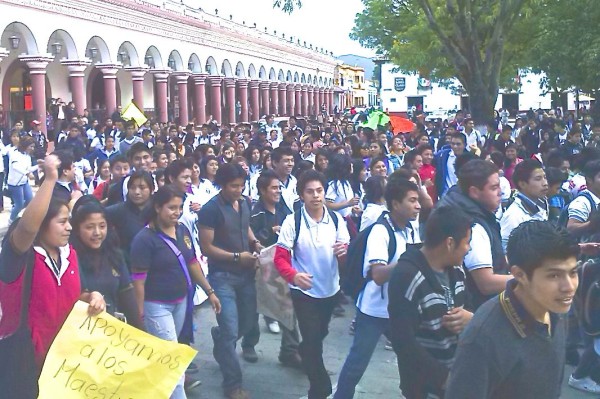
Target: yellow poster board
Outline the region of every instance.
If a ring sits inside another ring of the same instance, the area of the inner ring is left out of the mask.
[[[78,300],[53,343],[46,359],[39,382],[40,394],[39,399],[88,399],[115,398],[126,399],[169,398],[174,388],[197,352],[188,346],[164,340],[150,335],[124,323],[104,312],[97,316],[88,316],[88,304]]]

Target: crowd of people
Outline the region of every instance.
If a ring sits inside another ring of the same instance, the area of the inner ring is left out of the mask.
[[[151,120],[139,126],[116,115],[102,121],[75,115],[48,139],[37,120],[27,129],[20,121],[3,133],[1,179],[13,206],[0,257],[0,338],[0,359],[12,359],[0,367],[0,386],[14,387],[15,398],[37,398],[35,379],[53,340],[77,298],[89,303],[91,314],[105,311],[161,339],[192,345],[194,341],[194,298],[202,290],[216,314],[217,324],[211,328],[214,358],[223,374],[223,393],[230,399],[248,399],[236,346],[240,338],[243,360],[256,363],[260,331],[255,278],[257,259],[262,250],[275,245],[274,267],[288,283],[295,317],[292,330],[266,317],[268,330],[282,335],[279,362],[305,372],[309,382],[308,399],[351,399],[383,334],[388,338],[387,347],[397,353],[401,392],[407,398],[559,398],[565,361],[577,367],[569,379],[570,387],[600,394],[600,342],[591,336],[597,316],[579,326],[582,313],[596,312],[594,299],[577,300],[576,292],[592,290],[600,251],[600,126],[587,115],[582,119],[539,110],[508,124],[506,118],[492,119],[479,131],[467,111],[458,111],[450,122],[427,120],[423,112],[415,112],[412,132],[395,132],[391,125],[371,129],[342,115],[310,119],[293,117],[276,124],[271,114],[254,123],[231,126],[161,123]],[[357,306],[349,329],[354,339],[339,375],[335,394],[323,358],[323,347],[331,318],[345,314],[349,296]],[[170,397],[180,399],[197,386],[198,365],[192,362]],[[14,342],[31,351],[31,357],[15,354]]]

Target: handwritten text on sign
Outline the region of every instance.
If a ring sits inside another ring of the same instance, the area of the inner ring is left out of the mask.
[[[80,301],[76,303],[73,309],[53,343],[46,359],[40,379],[40,399],[52,398],[71,399],[108,399],[169,398],[176,384],[197,352],[188,346],[157,338],[128,325],[105,313],[92,317],[87,314],[88,305]]]

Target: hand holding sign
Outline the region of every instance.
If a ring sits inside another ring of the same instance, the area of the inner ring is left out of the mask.
[[[51,398],[72,399],[105,397],[136,398],[169,398],[176,384],[197,352],[188,346],[159,339],[124,323],[106,313],[95,316],[88,315],[88,304],[78,301],[53,343],[46,359],[39,382],[40,392],[39,399]]]

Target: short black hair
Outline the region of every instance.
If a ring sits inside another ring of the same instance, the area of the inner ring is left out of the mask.
[[[312,181],[317,181],[322,184],[324,189],[328,188],[327,187],[327,180],[324,174],[315,170],[310,169],[306,171],[300,175],[297,184],[297,190],[298,194],[302,194],[308,183]]]
[[[549,260],[564,260],[577,257],[579,253],[579,247],[577,242],[565,229],[547,221],[535,221],[533,220],[522,223],[513,230],[509,237],[507,245],[507,257],[510,266],[517,266],[523,270],[530,279],[535,270],[543,265],[544,261]]]
[[[120,154],[110,158],[110,166],[111,170],[117,163],[125,163],[129,164],[129,162],[127,158],[123,155]]]
[[[278,180],[278,177],[273,170],[268,169],[264,169],[260,174],[257,180],[257,186],[259,193],[263,190],[267,189],[272,181],[274,180]]]
[[[543,169],[542,164],[538,160],[534,159],[526,159],[519,163],[515,166],[512,178],[513,183],[515,188],[519,189],[519,183],[524,182],[528,182],[533,172],[538,169]]]
[[[412,164],[415,160],[418,155],[420,155],[415,148],[405,154],[404,157],[404,164]]]
[[[597,159],[586,163],[582,170],[583,174],[587,181],[588,180],[592,180],[596,177],[599,172],[600,174],[600,160]]]
[[[271,152],[271,158],[272,162],[276,162],[279,163],[283,157],[284,156],[294,156],[294,153],[290,146],[280,146],[276,148]]]
[[[467,195],[470,187],[475,187],[481,190],[486,184],[491,175],[498,173],[498,168],[494,163],[477,159],[469,161],[460,168],[458,175],[458,185],[464,193]]]
[[[387,184],[385,191],[384,196],[388,209],[390,210],[392,209],[393,201],[397,201],[399,202],[403,201],[407,194],[411,191],[419,192],[418,186],[414,183],[406,179],[400,178],[395,179],[390,179]]]
[[[452,237],[457,243],[464,239],[473,226],[473,218],[460,209],[453,206],[446,205],[436,208],[430,215],[425,225],[425,237],[424,246],[428,248],[434,248],[444,242],[447,238]]]
[[[69,150],[59,150],[54,152],[54,156],[55,154],[59,159],[61,164],[58,170],[59,177],[62,176],[65,170],[70,170],[74,161],[74,157],[73,153]]]
[[[365,204],[371,203],[375,203],[383,198],[384,198],[386,183],[386,177],[382,176],[371,176],[365,181],[364,186],[364,190],[365,194],[364,199]]]
[[[555,167],[547,167],[545,170],[547,181],[549,186],[556,184],[561,184],[568,180],[568,174],[560,169]]]
[[[235,163],[227,163],[219,166],[215,178],[215,183],[221,187],[223,187],[233,181],[237,179],[246,179],[247,175],[243,168],[239,164]]]
[[[167,179],[167,184],[172,184],[182,172],[187,169],[192,170],[193,168],[193,163],[189,160],[176,160],[169,164],[165,171],[165,176]]]
[[[467,139],[465,134],[461,132],[456,132],[450,135],[451,139],[454,138],[458,138],[462,140],[464,145],[466,146],[467,142]]]
[[[128,152],[127,151],[127,156],[129,159],[133,159],[133,157],[139,153],[144,152],[151,154],[150,150],[146,144],[142,142],[137,142],[131,146]]]

